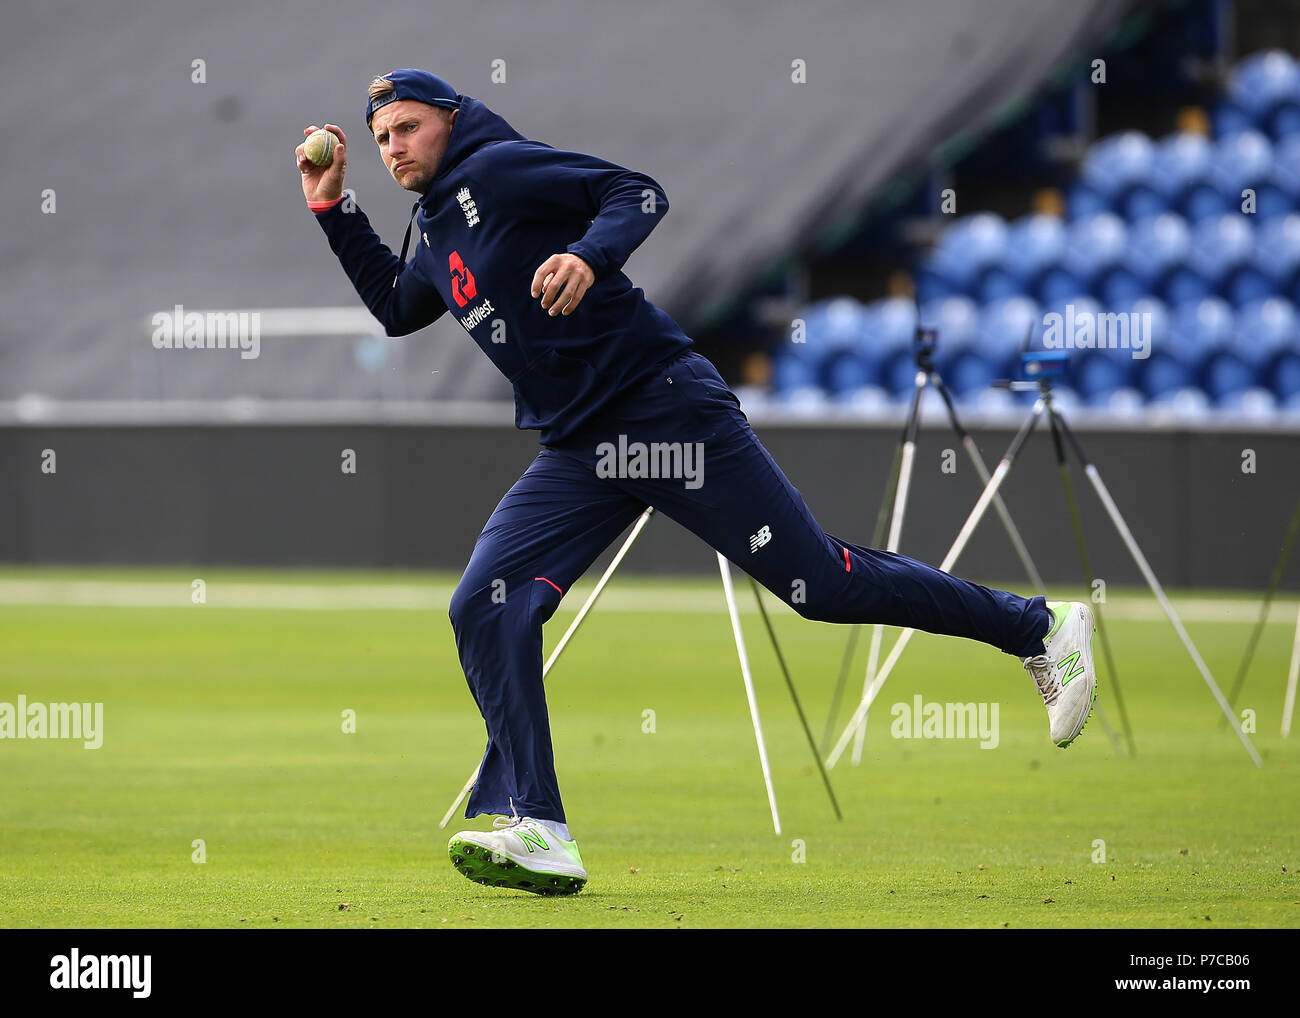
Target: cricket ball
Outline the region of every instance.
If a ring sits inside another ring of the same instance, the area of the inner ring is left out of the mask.
[[[328,166],[332,162],[334,150],[338,140],[335,134],[323,129],[319,129],[308,136],[304,144],[304,154],[309,161],[318,166]]]

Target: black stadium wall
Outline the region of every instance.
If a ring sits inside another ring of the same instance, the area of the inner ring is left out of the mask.
[[[536,453],[535,437],[505,426],[380,425],[248,425],[0,427],[0,562],[24,564],[228,564],[325,567],[462,568],[486,517]],[[1078,433],[1157,574],[1167,586],[1262,589],[1275,563],[1300,489],[1300,435],[1284,431],[1120,431],[1105,429]],[[896,427],[759,424],[755,429],[830,533],[868,545],[899,435]],[[922,428],[902,547],[905,554],[939,563],[978,496],[981,486],[951,430],[937,426]],[[1001,490],[1046,581],[1078,583],[1082,574],[1049,433],[1040,425]],[[706,574],[715,568],[711,551],[678,525],[663,518],[654,520],[624,565],[629,571]],[[1095,569],[1109,584],[1143,582],[1083,473],[1076,468],[1073,481]],[[990,510],[954,572],[1025,589],[1022,571],[997,518]],[[976,431],[977,442],[991,469],[1006,448],[1011,430]],[[1300,589],[1300,560],[1288,569],[1284,587]]]

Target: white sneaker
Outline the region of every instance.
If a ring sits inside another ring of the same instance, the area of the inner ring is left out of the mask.
[[[1023,659],[1023,665],[1034,680],[1047,708],[1051,739],[1060,748],[1068,747],[1085,726],[1096,698],[1095,675],[1092,652],[1093,614],[1086,604],[1079,602],[1046,602],[1055,619],[1052,628],[1044,640],[1045,654]]]
[[[566,895],[578,893],[585,885],[587,878],[576,841],[562,839],[542,823],[534,819],[516,816],[512,818],[496,817],[494,826],[503,829],[489,832],[466,831],[454,835],[447,844],[452,865],[463,875],[481,884],[518,889],[541,895]]]

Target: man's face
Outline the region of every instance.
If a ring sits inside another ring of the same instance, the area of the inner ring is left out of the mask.
[[[439,108],[412,100],[398,100],[385,105],[372,118],[371,128],[386,167],[400,186],[407,190],[422,193],[427,190],[435,175],[447,147],[458,110],[448,112]]]

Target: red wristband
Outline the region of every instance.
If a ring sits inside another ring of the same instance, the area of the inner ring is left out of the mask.
[[[314,213],[318,213],[326,211],[333,208],[343,201],[344,195],[329,201],[307,201],[308,208]]]

